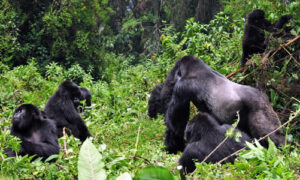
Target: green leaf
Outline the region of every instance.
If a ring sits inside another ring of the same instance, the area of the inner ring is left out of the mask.
[[[134,180],[176,180],[176,179],[171,173],[168,169],[162,167],[156,166],[151,166],[144,168],[138,171],[137,172],[135,175]]]
[[[267,155],[268,153],[268,159],[271,159],[277,155],[277,149],[275,145],[268,136],[268,145],[269,143],[268,151]]]
[[[78,164],[78,179],[81,180],[102,180],[106,178],[106,174],[104,168],[103,170],[104,164],[102,161],[102,157],[95,147],[91,142],[89,139],[86,139],[82,146],[80,150]]]

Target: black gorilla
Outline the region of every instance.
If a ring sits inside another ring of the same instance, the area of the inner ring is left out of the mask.
[[[253,54],[258,53],[262,53],[264,52],[266,48],[265,39],[265,35],[264,30],[272,31],[272,26],[271,22],[265,19],[265,15],[264,11],[259,9],[256,9],[249,13],[247,17],[248,19],[245,25],[244,30],[244,36],[242,40],[242,45],[243,53],[241,61],[241,66],[244,67],[246,63],[248,58],[250,58]]]
[[[56,128],[55,123],[51,120],[45,117],[39,109],[35,106],[31,104],[24,104],[16,108],[12,121],[11,135],[18,137],[22,140],[21,145],[19,153],[21,155],[36,155],[36,157],[41,157],[45,160],[50,156],[54,154],[58,154],[60,148],[58,144],[56,132]],[[15,156],[15,152],[14,152],[9,148],[5,150],[8,156]]]
[[[205,63],[193,56],[186,56],[177,61],[175,65],[171,71],[175,71],[178,76],[177,81],[174,87],[172,97],[165,115],[165,121],[167,128],[165,134],[165,144],[169,153],[175,153],[184,149],[185,145],[184,138],[184,131],[189,117],[190,101],[202,112],[207,112],[213,116],[220,124],[232,124],[236,116],[236,112],[239,111],[240,117],[239,129],[256,138],[266,135],[280,126],[280,121],[270,105],[267,98],[263,93],[256,89],[248,86],[242,85],[232,82],[222,75],[208,67]],[[284,143],[284,139],[281,134],[278,131],[269,137],[278,145]]]
[[[73,82],[67,80],[63,82],[55,93],[48,101],[45,107],[44,111],[50,118],[55,120],[57,128],[57,133],[58,137],[63,137],[63,128],[65,127],[71,130],[72,134],[76,137],[83,141],[90,136],[90,134],[82,119],[76,109],[74,103],[74,99],[81,99],[82,93],[79,86]]]
[[[157,114],[165,114],[168,104],[170,101],[172,96],[173,88],[175,84],[176,80],[177,82],[179,77],[175,72],[176,71],[172,69],[169,73],[167,77],[165,82],[156,86],[152,91],[148,103],[148,114],[150,118],[157,118]]]
[[[150,118],[157,118],[157,114],[164,114],[165,112],[164,107],[162,107],[161,96],[160,98],[162,87],[163,89],[164,83],[158,85],[152,90],[149,101],[148,102],[148,114]]]
[[[85,105],[87,106],[91,106],[91,95],[90,91],[86,88],[80,87],[81,96],[79,97],[75,97],[73,101],[74,105],[77,110],[79,110],[79,112],[83,112],[83,105],[80,101],[86,100],[85,101]]]
[[[232,126],[224,124],[225,125],[220,125],[214,118],[207,113],[198,113],[192,120],[188,122],[185,132],[185,136],[188,143],[178,163],[183,166],[185,172],[187,173],[191,172],[195,170],[195,164],[193,160],[196,159],[200,162],[202,162],[206,156],[214,150],[225,138],[225,134],[227,129],[232,128]],[[251,141],[250,137],[245,133],[241,132],[242,136],[240,139],[240,143],[231,138],[229,138],[204,162],[210,162],[215,163],[219,161],[233,153],[243,148],[246,141]],[[225,162],[233,162],[236,157],[232,156]],[[236,132],[239,130],[235,130]]]
[[[232,128],[232,126],[225,124],[221,125],[211,116],[207,113],[199,113],[190,121],[188,123],[185,130],[185,136],[188,144],[184,150],[182,155],[179,160],[179,164],[182,165],[185,172],[189,173],[195,170],[195,164],[193,160],[196,159],[200,162],[202,162],[206,156],[216,148],[225,138],[225,134],[227,129]],[[245,133],[241,132],[242,136],[239,143],[233,139],[229,138],[204,162],[210,163],[209,162],[215,163],[219,161],[233,153],[243,148],[245,144],[245,141],[251,141],[250,137]],[[236,157],[232,156],[233,157],[228,158],[226,162],[233,162]],[[236,132],[239,130],[235,130]]]

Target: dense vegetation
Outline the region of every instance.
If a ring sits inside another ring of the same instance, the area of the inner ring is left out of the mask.
[[[268,20],[273,22],[283,15],[288,14],[292,16],[289,35],[284,38],[275,38],[268,32],[269,44],[264,57],[256,55],[252,58],[253,64],[242,71],[237,72],[230,77],[231,81],[256,87],[267,94],[282,123],[293,120],[282,129],[286,137],[293,144],[277,149],[272,143],[267,150],[258,145],[249,145],[250,150],[242,152],[234,164],[215,165],[203,163],[198,165],[198,170],[189,176],[208,179],[300,179],[300,161],[299,143],[300,133],[299,115],[300,105],[300,63],[299,58],[300,40],[293,41],[300,35],[300,3],[296,1],[265,1],[261,0],[247,1],[242,0],[222,1],[222,6],[212,9],[214,17],[206,25],[199,22],[206,22],[195,9],[185,12],[179,10],[183,6],[173,6],[175,1],[167,0],[162,4],[140,5],[149,1],[115,1],[101,0],[97,1],[75,0],[47,0],[42,3],[31,1],[4,0],[0,2],[0,147],[0,178],[43,179],[69,179],[86,178],[83,166],[87,166],[83,157],[91,153],[97,166],[97,177],[113,179],[123,174],[122,178],[134,177],[137,171],[147,166],[161,166],[165,168],[155,168],[148,170],[165,172],[165,177],[175,176],[180,179],[180,172],[177,167],[180,154],[172,155],[166,153],[163,143],[165,126],[162,115],[151,121],[147,115],[147,103],[151,91],[155,86],[163,81],[176,60],[184,55],[193,54],[201,59],[212,68],[225,76],[239,69],[239,63],[241,56],[241,41],[246,14],[256,8],[264,9]],[[59,84],[69,78],[92,92],[92,108],[81,114],[93,137],[83,145],[80,141],[72,136],[63,137],[59,139],[61,150],[55,163],[44,162],[37,160],[30,162],[31,157],[6,158],[3,151],[6,146],[18,150],[20,140],[10,135],[11,119],[15,108],[24,103],[31,103],[43,109],[48,99],[56,90]],[[172,14],[179,11],[183,19],[174,20]],[[143,176],[143,172],[138,172],[136,176]],[[216,14],[220,8],[224,9]],[[281,46],[289,42],[288,46]]]

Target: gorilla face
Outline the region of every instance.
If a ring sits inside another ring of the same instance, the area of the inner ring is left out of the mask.
[[[27,129],[34,120],[34,114],[36,117],[37,113],[36,109],[33,105],[29,104],[23,104],[16,109],[12,119],[13,126],[20,130]]]

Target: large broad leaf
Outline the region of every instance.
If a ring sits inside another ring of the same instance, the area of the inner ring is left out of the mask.
[[[151,166],[144,168],[138,171],[137,172],[134,178],[134,180],[174,180],[178,179],[174,177],[168,169],[162,167],[156,166]]]
[[[89,139],[86,139],[82,146],[80,150],[79,156],[78,167],[78,179],[81,180],[102,180],[106,178],[106,174],[104,168],[103,170],[104,164],[102,161],[102,157],[95,147],[91,142]]]

